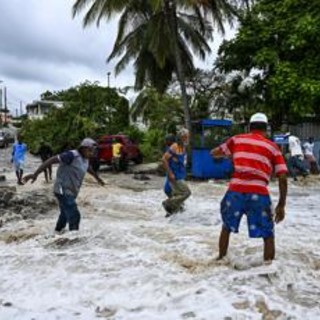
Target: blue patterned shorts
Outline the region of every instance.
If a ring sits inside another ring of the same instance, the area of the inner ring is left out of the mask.
[[[266,238],[274,236],[274,227],[271,203],[270,195],[265,195],[250,193],[243,193],[228,191],[225,195],[221,203],[221,215],[224,227],[231,232],[238,233],[240,222],[243,215],[246,214],[247,218],[249,237],[254,238]]]

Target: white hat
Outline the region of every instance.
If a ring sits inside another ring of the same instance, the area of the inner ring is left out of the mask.
[[[266,123],[267,125],[268,121],[268,120],[267,116],[263,113],[255,113],[257,114],[253,114],[250,119],[250,123],[255,123],[257,122],[262,123]]]
[[[97,144],[93,139],[89,138],[84,138],[86,139],[83,139],[80,145],[80,147],[92,148],[93,147],[97,145]]]

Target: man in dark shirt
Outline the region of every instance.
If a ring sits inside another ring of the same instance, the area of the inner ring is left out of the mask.
[[[67,224],[69,225],[69,230],[71,231],[79,229],[80,221],[81,217],[80,212],[77,206],[76,199],[80,190],[84,177],[87,172],[93,176],[100,185],[104,185],[104,181],[92,169],[89,165],[89,160],[92,156],[97,143],[90,138],[85,138],[81,143],[78,149],[67,151],[52,157],[47,160],[32,174],[26,175],[23,180],[26,182],[31,180],[32,184],[37,178],[40,173],[53,164],[59,164],[57,171],[54,187],[54,193],[58,200],[60,210],[60,214],[56,226],[55,231],[59,233],[63,232]]]
[[[51,148],[48,144],[43,141],[41,141],[40,147],[38,152],[42,162],[44,162],[53,156],[53,152]],[[52,179],[52,165],[49,165],[44,171],[45,179],[48,184],[50,178],[51,181]]]

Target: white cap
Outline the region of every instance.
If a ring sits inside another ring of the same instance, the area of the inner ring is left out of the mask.
[[[266,123],[267,125],[268,121],[268,120],[267,116],[263,113],[255,113],[257,114],[253,114],[250,119],[250,123],[255,123],[257,122],[262,123]]]
[[[80,145],[80,147],[92,148],[93,147],[97,145],[96,141],[92,140],[94,139],[88,138],[84,138],[86,139],[83,139]]]

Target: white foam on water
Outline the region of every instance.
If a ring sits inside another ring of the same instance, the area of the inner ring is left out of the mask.
[[[0,319],[26,320],[31,319],[124,319],[156,319],[263,319],[320,319],[320,210],[319,186],[292,186],[288,199],[286,221],[276,226],[277,259],[271,266],[264,266],[262,260],[262,240],[248,239],[246,221],[242,222],[239,234],[232,236],[228,258],[216,263],[218,237],[221,227],[219,204],[227,185],[211,183],[190,183],[193,195],[186,201],[186,211],[167,219],[161,205],[164,195],[161,189],[152,189],[140,192],[109,185],[105,188],[85,184],[78,199],[82,214],[81,231],[56,235],[52,233],[57,213],[34,222],[32,236],[5,243],[5,236],[0,242]],[[6,225],[2,231],[4,235],[16,234],[18,227],[20,232],[30,233],[30,221],[22,221]],[[272,184],[272,193],[276,194],[277,186]]]

